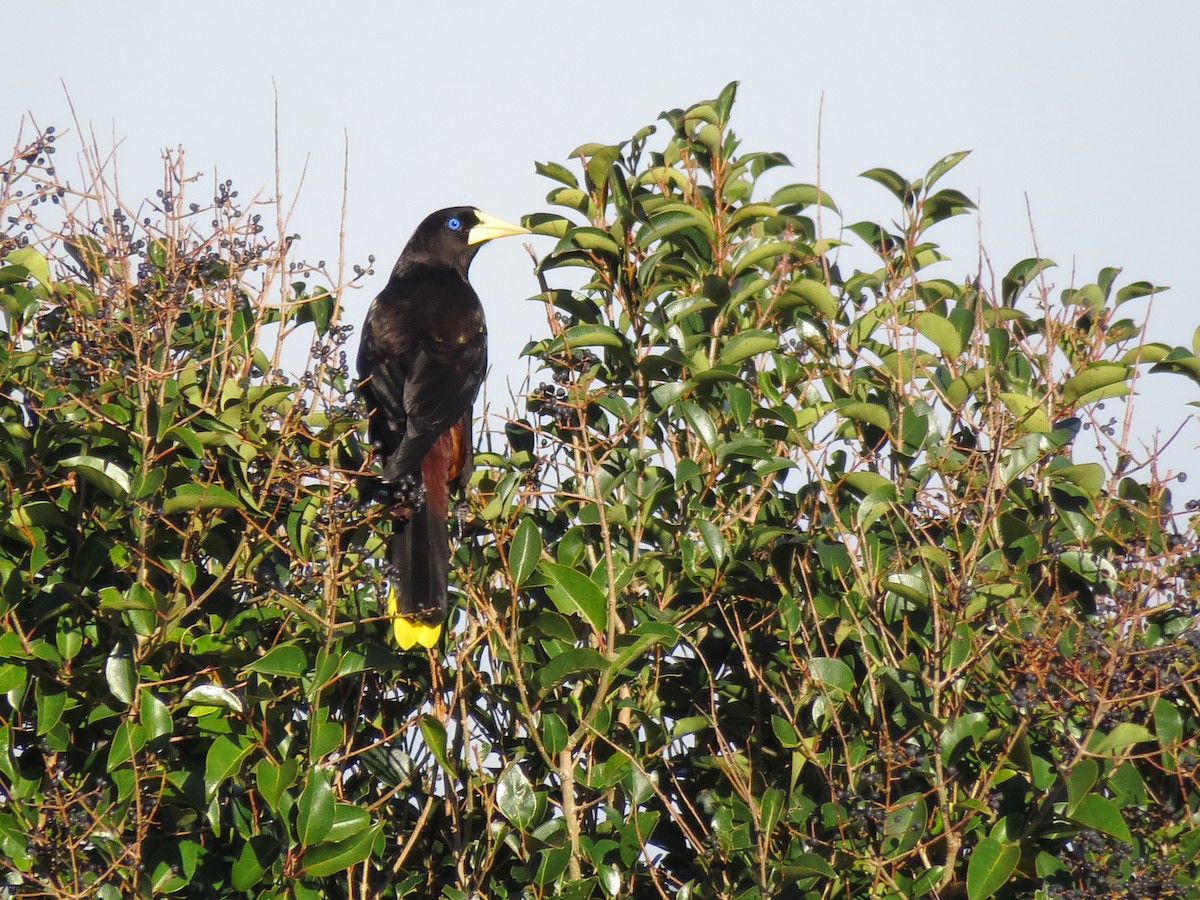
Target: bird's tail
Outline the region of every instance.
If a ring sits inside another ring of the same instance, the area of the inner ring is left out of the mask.
[[[394,523],[388,551],[388,559],[391,564],[392,580],[386,602],[386,612],[392,619],[395,637],[400,648],[406,650],[418,644],[427,648],[433,648],[439,641],[448,606],[449,547],[446,521],[439,518],[434,504],[424,503],[406,519],[398,518]]]
[[[470,414],[468,410],[460,423],[444,432],[425,453],[419,473],[410,474],[411,512],[395,519],[388,554],[394,580],[386,601],[386,613],[392,617],[395,637],[401,649],[409,649],[415,645],[432,648],[439,642],[448,607],[449,545],[448,523],[450,490],[462,488],[471,461],[470,440]]]

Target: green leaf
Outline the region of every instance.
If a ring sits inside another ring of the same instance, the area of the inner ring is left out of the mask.
[[[566,746],[568,738],[567,728],[561,716],[552,712],[544,712],[541,717],[541,728],[542,740],[546,750],[551,756],[556,756]]]
[[[941,738],[941,752],[943,764],[948,764],[957,748],[965,741],[970,741],[974,744],[983,738],[987,730],[987,716],[982,712],[970,712],[950,721],[944,729]]]
[[[495,794],[497,807],[509,822],[522,831],[527,831],[533,824],[537,809],[537,800],[535,791],[519,765],[514,762],[506,767],[497,781]]]
[[[942,352],[945,358],[956,361],[963,351],[963,341],[958,329],[947,319],[935,313],[926,311],[920,314],[916,320],[917,330],[936,345]]]
[[[139,720],[146,729],[150,740],[166,737],[172,735],[174,730],[174,724],[169,708],[148,689],[144,688],[139,692]]]
[[[835,688],[845,693],[853,691],[855,683],[853,672],[847,664],[839,659],[831,657],[814,657],[808,660],[808,674],[811,679],[828,687]]]
[[[939,180],[967,157],[971,151],[959,151],[946,156],[931,166],[926,175],[924,181],[925,188],[929,189]]]
[[[1055,263],[1049,259],[1029,258],[1016,264],[1003,279],[1002,286],[1002,297],[1005,306],[1013,307],[1027,286],[1042,272],[1049,268],[1054,267]]]
[[[728,545],[719,526],[709,520],[697,520],[696,524],[704,544],[715,567],[719,570],[723,567],[728,554]]]
[[[120,722],[113,734],[106,763],[106,771],[111,774],[122,765],[129,760],[144,747],[148,739],[146,729],[130,720],[125,720]]]
[[[1111,385],[1126,381],[1132,374],[1131,368],[1123,364],[1103,361],[1099,361],[1090,364],[1077,374],[1067,379],[1061,386],[1063,401],[1069,405],[1076,405],[1082,402],[1085,397]]]
[[[536,679],[543,691],[547,691],[571,676],[583,671],[599,671],[606,668],[606,661],[598,651],[589,647],[575,647],[554,656],[537,671]]]
[[[24,247],[11,251],[6,258],[9,263],[21,266],[43,285],[48,287],[52,284],[49,264],[46,258],[33,247]]]
[[[1115,306],[1119,306],[1131,300],[1146,296],[1150,296],[1170,289],[1165,286],[1157,286],[1145,281],[1140,281],[1128,285],[1120,289],[1116,295]]]
[[[446,730],[440,721],[431,715],[423,715],[419,720],[419,726],[426,745],[443,771],[451,778],[457,777],[455,768],[448,754]]]
[[[1129,844],[1133,844],[1133,838],[1121,814],[1120,809],[1114,801],[1098,794],[1092,793],[1083,798],[1069,815],[1072,820],[1084,826],[1107,834]]]
[[[680,413],[691,430],[710,452],[714,452],[717,441],[717,429],[710,416],[702,408],[692,401],[679,401],[675,407]]]
[[[206,799],[214,799],[218,789],[223,782],[237,773],[243,760],[253,749],[253,744],[248,742],[240,743],[229,735],[221,734],[214,738],[206,754],[204,786]]]
[[[911,201],[913,193],[913,186],[905,179],[893,170],[886,168],[874,168],[860,174],[860,177],[866,178],[880,184],[886,188],[902,203],[907,204]]]
[[[280,812],[280,802],[286,790],[294,783],[299,772],[299,760],[294,757],[282,760],[278,765],[265,758],[258,761],[254,769],[256,781],[259,791],[270,808],[276,812]]]
[[[838,412],[843,416],[849,419],[873,425],[881,430],[886,431],[891,427],[892,421],[890,413],[886,407],[873,403],[857,401],[847,402],[838,405]]]
[[[967,870],[967,895],[970,900],[984,900],[999,891],[1007,882],[1015,870],[1020,858],[1020,847],[1013,844],[1004,844],[992,837],[983,837],[972,851]]]
[[[1052,429],[1052,425],[1042,402],[1037,398],[1025,394],[1013,392],[1001,392],[997,395],[1017,420],[1018,427],[1024,432],[1038,434],[1049,433]]]
[[[256,672],[268,675],[299,678],[308,670],[308,656],[303,649],[294,643],[283,643],[273,647],[262,656],[244,667],[243,671]]]
[[[118,644],[109,655],[105,664],[105,677],[110,691],[115,698],[126,704],[132,703],[138,683],[136,672],[130,651],[127,647]]]
[[[310,846],[323,842],[333,826],[335,811],[335,798],[331,783],[331,773],[328,769],[317,767],[309,771],[308,778],[297,805],[297,838],[302,845]]]
[[[111,461],[91,455],[76,455],[63,460],[61,466],[71,470],[115,499],[124,499],[131,491],[131,481],[129,473]]]
[[[796,251],[796,246],[788,241],[774,241],[756,246],[750,244],[748,249],[735,254],[732,260],[732,267],[729,272],[730,278],[737,278],[744,277],[746,272],[753,267],[758,267],[765,273],[770,273],[779,265],[778,261],[780,257],[793,255]]]
[[[179,487],[175,493],[163,502],[163,511],[168,515],[183,512],[191,512],[223,508],[232,509],[241,509],[244,505],[239,498],[227,489],[214,485],[187,484]]]
[[[770,204],[777,207],[795,207],[801,209],[808,206],[821,205],[837,213],[837,208],[830,197],[815,186],[810,184],[791,184],[778,189],[769,199]]]
[[[220,707],[239,713],[243,712],[243,705],[236,695],[227,689],[218,685],[203,685],[192,689],[183,697],[182,703],[197,706]]]
[[[540,531],[532,518],[524,517],[518,527],[509,549],[509,570],[515,586],[520,587],[526,582],[534,570],[541,556],[543,546]]]
[[[778,336],[754,329],[748,329],[732,336],[727,340],[721,349],[717,361],[717,365],[734,365],[754,356],[776,350],[778,346]]]
[[[667,644],[673,646],[681,640],[681,635],[677,629],[665,623],[645,622],[637,626],[627,635],[618,639],[617,651],[610,666],[614,672],[620,672],[636,661],[640,661],[650,648],[662,644]],[[622,641],[633,638],[632,643],[626,644]]]
[[[1153,713],[1155,728],[1155,735],[1160,745],[1164,749],[1172,748],[1180,744],[1183,739],[1183,719],[1177,707],[1170,701],[1160,696],[1154,702]]]
[[[1066,783],[1068,794],[1068,812],[1078,805],[1096,783],[1099,773],[1099,767],[1094,759],[1085,758],[1077,761],[1072,767],[1066,779]]]
[[[366,809],[350,803],[338,802],[335,805],[333,821],[329,831],[325,838],[326,842],[338,842],[346,840],[358,834],[369,827],[371,823],[370,814]]]
[[[772,715],[771,720],[772,730],[782,745],[787,748],[792,749],[800,746],[801,740],[799,735],[794,726],[786,719],[777,715]]]
[[[309,876],[315,878],[324,878],[344,871],[365,861],[381,837],[384,825],[382,821],[371,828],[363,831],[348,839],[332,843],[324,843],[309,847],[305,850],[302,861],[303,871]]]
[[[1095,734],[1089,742],[1088,752],[1102,756],[1115,755],[1120,751],[1135,744],[1152,741],[1153,737],[1144,726],[1129,722],[1119,722],[1106,734]]]
[[[622,249],[607,231],[597,228],[584,226],[573,228],[564,239],[579,248],[590,251],[616,256],[621,255]]]
[[[557,608],[566,615],[578,615],[600,633],[606,630],[608,615],[608,599],[603,589],[587,576],[569,567],[542,560],[538,567],[547,580],[546,591]]]
[[[833,879],[837,877],[837,873],[822,856],[812,853],[800,853],[781,868],[786,873],[797,878],[815,875],[826,878]]]
[[[35,699],[37,714],[37,724],[36,735],[44,736],[55,728],[59,723],[61,719],[69,698],[67,692],[45,685],[39,679],[35,693]]]
[[[829,289],[823,282],[807,278],[802,278],[793,281],[789,284],[785,296],[794,295],[804,304],[820,315],[825,320],[836,320],[838,309],[838,303]]]
[[[269,835],[258,835],[244,842],[239,853],[230,870],[231,886],[237,891],[249,891],[261,881],[264,874],[279,858],[280,852],[279,842]]]
[[[557,181],[569,187],[574,188],[578,188],[578,182],[573,173],[568,169],[560,164],[552,162],[545,163],[535,162],[535,171],[539,174]]]

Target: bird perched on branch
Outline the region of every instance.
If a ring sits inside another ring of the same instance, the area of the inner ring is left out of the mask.
[[[374,299],[366,315],[357,362],[360,392],[368,408],[370,441],[382,463],[382,499],[393,507],[393,530],[388,549],[391,583],[386,604],[400,648],[436,645],[447,613],[449,558],[448,512],[450,491],[465,487],[472,465],[472,405],[486,373],[487,337],[483,306],[468,280],[468,267],[484,241],[529,231],[466,206],[443,209],[428,216],[417,228],[401,254],[383,291]]]

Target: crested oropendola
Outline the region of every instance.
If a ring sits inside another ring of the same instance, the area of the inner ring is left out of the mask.
[[[448,511],[450,491],[464,488],[472,466],[472,405],[484,378],[487,361],[487,335],[483,306],[468,280],[469,265],[485,241],[529,231],[467,206],[443,209],[428,216],[416,229],[394,267],[387,285],[372,303],[366,315],[357,362],[360,392],[368,408],[370,441],[383,465],[381,480],[394,511],[388,554],[391,581],[386,604],[400,648],[436,645],[447,613],[449,561]]]

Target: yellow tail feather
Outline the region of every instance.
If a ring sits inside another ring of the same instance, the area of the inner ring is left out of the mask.
[[[442,628],[441,624],[431,624],[403,617],[399,611],[395,592],[393,588],[388,594],[386,604],[387,614],[393,618],[393,629],[397,643],[402,650],[408,650],[418,644],[425,648],[432,648],[438,643]]]

